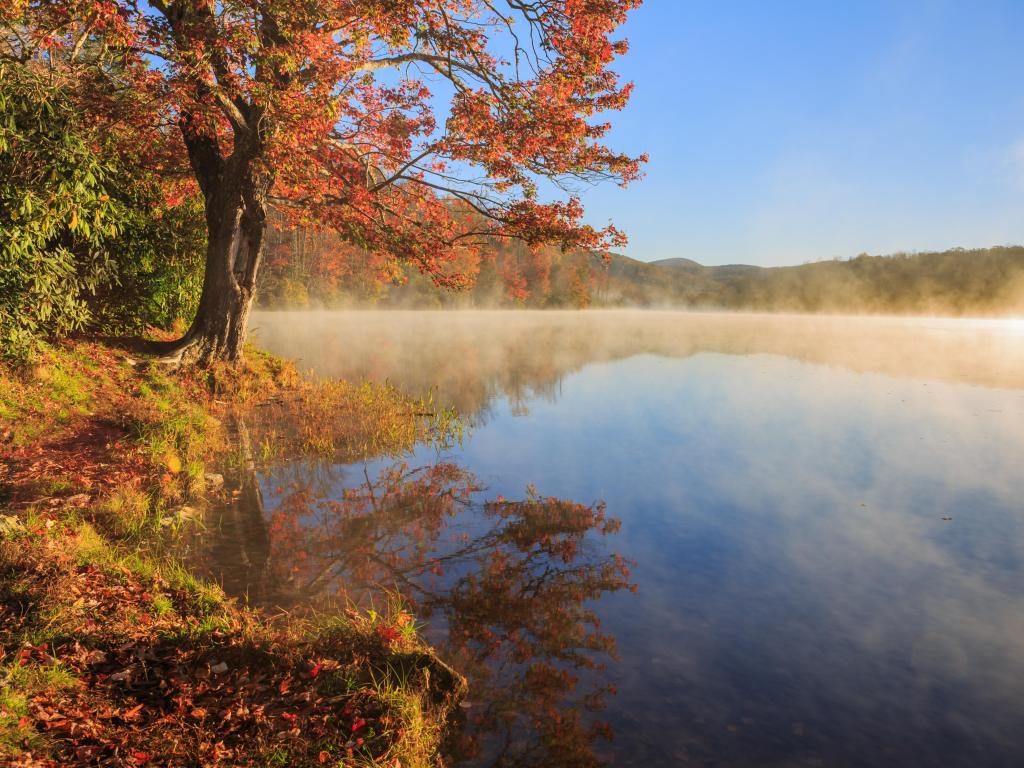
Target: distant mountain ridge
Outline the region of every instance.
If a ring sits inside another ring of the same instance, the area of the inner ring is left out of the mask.
[[[690,259],[678,257],[658,260],[649,263],[663,268],[693,273],[701,273],[708,274],[715,278],[728,279],[761,271],[766,268],[752,265],[740,264],[734,264],[707,266]]]
[[[963,314],[1024,314],[1024,246],[999,246],[981,249],[952,249],[940,252],[900,253],[884,256],[861,255],[848,260],[832,260],[785,267],[762,267],[740,264],[705,266],[694,260],[680,257],[644,262],[614,254],[607,265],[607,286],[595,296],[596,304],[677,305],[690,307],[807,312],[851,312]]]
[[[690,259],[679,257],[652,261],[647,263],[649,263],[668,268],[689,271],[714,270],[726,270],[739,272],[756,271],[765,269],[765,267],[743,264],[710,265],[703,265],[696,261]]]
[[[693,260],[680,257],[656,260],[648,262],[657,266],[688,271],[699,271],[705,269],[705,266]]]

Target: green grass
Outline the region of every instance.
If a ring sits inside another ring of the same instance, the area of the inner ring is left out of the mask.
[[[91,402],[89,391],[89,382],[81,373],[60,364],[52,366],[49,378],[51,390],[55,399],[60,402],[72,405],[81,405]]]
[[[164,616],[170,613],[175,609],[172,601],[167,595],[157,594],[152,597],[152,607],[155,613],[159,616]]]
[[[462,427],[454,413],[436,409],[430,401],[410,401],[392,387],[299,379],[293,364],[250,350],[248,369],[216,368],[197,377],[172,375],[154,363],[127,364],[123,354],[97,344],[68,342],[45,350],[33,370],[24,374],[0,368],[0,413],[12,426],[7,439],[17,445],[54,451],[45,441],[88,435],[97,422],[112,435],[110,443],[86,444],[98,462],[114,462],[117,481],[104,485],[101,472],[93,472],[88,506],[79,510],[46,503],[48,497],[68,496],[86,490],[76,484],[78,468],[23,482],[18,492],[37,503],[18,507],[18,524],[0,532],[0,588],[6,597],[28,607],[18,628],[0,629],[8,665],[0,668],[0,756],[27,748],[41,756],[55,754],[34,719],[32,697],[40,691],[81,685],[67,667],[33,658],[25,667],[11,665],[11,649],[46,643],[55,648],[76,640],[95,648],[119,648],[145,634],[146,642],[179,644],[183,647],[232,649],[235,664],[250,664],[260,671],[271,669],[336,696],[375,695],[391,717],[391,732],[371,735],[391,740],[386,766],[397,756],[405,768],[428,767],[441,738],[437,712],[427,711],[421,684],[384,659],[407,651],[427,655],[412,621],[397,604],[380,613],[311,619],[284,617],[269,623],[260,613],[236,606],[217,585],[201,580],[174,556],[171,546],[177,528],[160,525],[178,504],[202,506],[208,492],[204,478],[208,460],[238,471],[254,458],[258,463],[303,454],[335,459],[402,453],[421,439],[459,440]],[[295,739],[285,747],[278,732],[266,733],[266,754],[254,743],[250,755],[264,765],[308,764],[326,751],[329,765],[375,765],[368,751],[348,756],[344,742]],[[196,383],[207,378],[223,395],[245,411],[253,449],[224,446],[219,410]],[[310,658],[345,659],[314,682],[307,675]],[[383,643],[378,628],[399,629],[397,638]],[[190,739],[191,722],[174,737]],[[76,461],[83,456],[75,442],[72,449]],[[127,437],[110,426],[124,427]]]
[[[34,662],[22,666],[17,662],[0,667],[0,758],[21,752],[24,744],[31,750],[40,750],[46,747],[46,740],[31,723],[21,722],[30,715],[28,704],[32,697],[45,691],[64,689],[80,685],[79,679],[63,664],[55,662],[43,665]]]
[[[54,660],[46,664],[31,663],[23,665],[15,663],[0,668],[0,687],[8,690],[15,689],[31,692],[49,689],[63,689],[78,685],[80,682],[73,672],[60,662]]]
[[[26,693],[7,684],[0,685],[0,758],[6,755],[12,755],[21,751],[21,745],[27,743],[30,749],[39,749],[42,745],[37,731],[30,723],[22,725],[20,721],[28,715],[28,706]]]
[[[116,488],[96,504],[96,513],[103,519],[107,519],[117,532],[129,535],[138,534],[153,523],[153,504],[150,495],[133,485],[124,485]]]
[[[75,553],[77,561],[83,565],[95,564],[109,559],[111,550],[108,544],[90,523],[82,522],[78,524],[76,532],[77,538]]]
[[[279,748],[270,751],[262,760],[261,765],[267,768],[283,768],[290,764],[289,754],[288,751]]]

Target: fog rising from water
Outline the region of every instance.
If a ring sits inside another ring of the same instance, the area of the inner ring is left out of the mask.
[[[552,392],[564,376],[591,363],[611,361],[646,353],[681,359],[702,353],[741,355],[770,354],[867,373],[966,383],[991,387],[1024,388],[1024,320],[987,320],[708,313],[632,310],[551,311],[367,311],[257,312],[253,319],[255,342],[322,375],[352,379],[389,380],[414,395],[433,389],[442,402],[456,406],[466,417],[478,412],[497,394],[522,399],[537,393]]]

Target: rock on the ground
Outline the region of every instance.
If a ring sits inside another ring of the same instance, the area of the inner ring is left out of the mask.
[[[25,532],[25,528],[21,520],[17,516],[0,515],[0,535],[12,535]]]

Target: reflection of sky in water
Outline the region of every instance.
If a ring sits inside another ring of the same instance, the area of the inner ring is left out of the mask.
[[[680,359],[647,354],[585,366],[561,379],[559,394],[514,404],[500,397],[491,404],[489,417],[452,456],[495,493],[519,498],[528,482],[550,495],[587,502],[603,499],[624,525],[610,545],[637,563],[638,594],[611,594],[598,608],[606,629],[617,636],[622,661],[610,670],[620,692],[609,700],[609,717],[617,733],[609,753],[619,765],[670,765],[687,759],[706,765],[1021,765],[1024,756],[1024,392],[842,369],[769,354],[728,355],[702,351]],[[436,456],[422,448],[410,464],[429,463]]]
[[[1024,393],[848,373],[768,356],[730,357],[708,354],[683,360],[643,357],[589,368],[566,379],[558,402],[534,401],[526,417],[499,406],[457,456],[496,493],[517,495],[527,478],[546,493],[586,501],[604,499],[624,524],[614,545],[635,561],[639,595],[611,595],[600,609],[606,628],[617,636],[623,660],[614,671],[620,694],[611,700],[617,763],[650,764],[688,755],[773,763],[787,755],[820,755],[827,764],[999,764],[1024,748],[1024,473]]]

